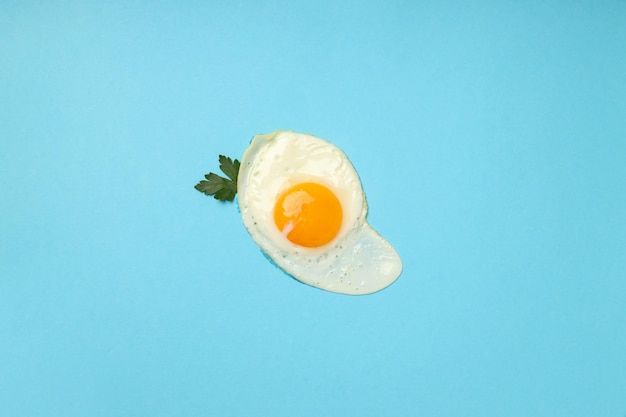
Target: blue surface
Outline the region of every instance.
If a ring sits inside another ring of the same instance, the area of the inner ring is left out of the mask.
[[[251,2],[1,2],[0,13],[0,415],[23,416],[625,416],[626,399],[626,2],[618,1],[476,2]],[[327,138],[345,151],[361,176],[370,206],[369,222],[394,245],[404,260],[404,274],[389,288],[373,296],[351,297],[328,293],[297,283],[269,264],[245,232],[235,205],[220,204],[192,189],[207,171],[216,171],[218,153],[240,158],[252,135],[288,128]]]

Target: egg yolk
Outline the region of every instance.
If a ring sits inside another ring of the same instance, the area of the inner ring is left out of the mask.
[[[318,247],[328,243],[338,234],[342,221],[342,208],[340,202],[333,192],[326,187],[316,183],[308,182],[298,184],[285,191],[278,199],[274,208],[274,218],[276,226],[292,243],[306,247]]]

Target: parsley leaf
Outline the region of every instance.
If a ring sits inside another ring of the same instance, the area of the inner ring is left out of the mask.
[[[222,201],[233,201],[237,192],[237,179],[240,163],[237,159],[233,160],[223,155],[219,155],[220,169],[228,178],[225,178],[211,172],[211,173],[205,175],[206,180],[201,180],[194,188],[203,193],[210,196],[212,195],[215,199]]]
[[[220,155],[219,158],[220,166],[220,170],[230,178],[236,185],[240,163],[236,158],[233,162],[230,158],[223,156],[225,155]]]

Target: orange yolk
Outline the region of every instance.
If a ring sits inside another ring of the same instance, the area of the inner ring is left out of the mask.
[[[333,192],[324,186],[316,183],[307,182],[298,184],[285,191],[278,199],[274,208],[274,219],[278,228],[292,243],[306,247],[318,247],[328,243],[338,234],[342,221],[342,208],[340,202]]]

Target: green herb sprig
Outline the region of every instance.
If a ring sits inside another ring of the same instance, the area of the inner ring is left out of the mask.
[[[240,166],[240,163],[237,159],[233,160],[223,155],[219,155],[220,170],[229,178],[225,178],[211,172],[211,173],[205,175],[206,180],[202,180],[193,188],[207,195],[212,196],[216,199],[222,201],[233,201],[237,192],[237,179]]]

